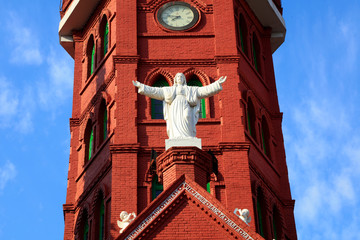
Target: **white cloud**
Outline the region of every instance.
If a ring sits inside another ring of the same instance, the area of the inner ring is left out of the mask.
[[[0,77],[0,119],[1,119],[3,120],[8,118],[14,115],[16,112],[17,107],[19,103],[19,100],[15,90],[14,89],[11,85],[4,77]],[[2,121],[0,120],[0,125]]]
[[[9,161],[7,161],[4,165],[0,167],[0,191],[4,190],[5,187],[7,183],[15,178],[17,174],[16,168],[14,164]]]
[[[47,58],[48,72],[49,77],[45,80],[38,82],[38,93],[40,105],[44,106],[46,108],[56,106],[60,103],[72,96],[73,76],[73,63],[71,60],[71,58],[64,53],[60,54],[51,49]]]
[[[36,35],[31,28],[23,25],[19,16],[14,13],[10,13],[7,23],[7,28],[8,32],[7,37],[10,45],[12,49],[10,60],[13,63],[21,64],[38,65],[43,62],[43,57],[40,51],[39,41]]]
[[[32,131],[33,127],[32,116],[34,109],[34,97],[30,89],[23,91],[14,87],[10,81],[3,77],[0,77],[0,128],[10,128],[14,129],[18,132],[23,133],[27,133]]]

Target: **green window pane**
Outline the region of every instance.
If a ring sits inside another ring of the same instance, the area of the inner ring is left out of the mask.
[[[272,220],[273,230],[273,235],[274,233],[273,239],[277,240],[277,238],[278,240],[277,235],[276,225],[275,220],[273,215],[273,222]]]
[[[254,65],[256,70],[258,71],[258,65],[257,52],[255,46],[254,39],[252,45],[253,55]]]
[[[91,60],[90,71],[90,75],[92,75],[94,71],[95,65],[95,44],[94,44],[92,49],[91,56]]]
[[[207,192],[211,193],[210,184],[210,182],[207,183],[207,189],[206,187]]]
[[[241,25],[241,21],[239,21],[238,25],[239,31],[239,35],[241,47],[242,51],[245,52],[244,41],[243,35],[243,31]]]
[[[83,240],[88,240],[89,232],[89,225],[87,219],[85,221],[84,229]]]
[[[153,200],[159,195],[160,195],[163,190],[163,185],[158,182],[158,176],[155,174],[152,180],[152,200]]]
[[[91,158],[92,152],[93,152],[94,138],[94,133],[92,129],[91,132],[89,142],[89,150],[88,157],[89,155],[88,160],[92,159]]]
[[[101,201],[100,209],[100,213],[99,217],[100,215],[99,224],[100,224],[99,229],[99,240],[103,240],[104,238],[104,231],[105,223],[104,221],[105,217],[104,200]]]
[[[206,110],[205,99],[201,99],[200,102],[200,109],[199,116],[200,120],[202,118],[206,118]],[[194,77],[190,79],[187,84],[189,86],[196,86],[201,87],[203,86],[199,79],[198,79],[195,77]]]
[[[103,139],[105,140],[107,137],[107,132],[108,134],[107,127],[107,111],[106,107],[104,112],[103,127]]]
[[[257,199],[257,212],[259,224],[259,233],[262,237],[266,237],[264,235],[263,227],[263,223],[262,214],[260,202],[258,197]]]
[[[109,38],[108,40],[109,34],[109,27],[108,22],[106,22],[103,41],[104,47],[103,45],[104,49],[104,57],[108,51],[108,46]]]
[[[264,135],[263,126],[261,128],[261,134],[262,140],[263,150],[266,156],[267,154],[266,143]]]
[[[151,99],[151,115],[152,119],[164,119],[163,110],[163,102],[159,100],[153,99]],[[163,78],[165,77],[160,77],[153,85],[153,87],[160,87],[169,86],[168,82]]]
[[[252,131],[250,119],[249,111],[247,108],[246,112],[247,118],[247,123],[249,132],[251,136],[253,136]]]

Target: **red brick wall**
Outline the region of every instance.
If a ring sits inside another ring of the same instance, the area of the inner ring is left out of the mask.
[[[280,206],[285,225],[284,229],[291,239],[296,239],[295,225],[284,150],[281,126],[281,115],[278,104],[270,44],[270,33],[268,29],[263,28],[244,1],[222,0],[202,0],[197,6],[201,12],[201,22],[192,31],[179,33],[167,32],[158,26],[154,18],[157,1],[144,0],[140,1],[124,1],[110,0],[102,2],[82,31],[74,32],[75,46],[74,90],[73,111],[71,123],[71,144],[65,217],[65,239],[74,239],[73,232],[79,220],[77,216],[81,209],[87,208],[91,218],[94,193],[99,189],[107,189],[105,196],[108,203],[105,207],[110,213],[107,229],[111,229],[111,240],[117,236],[119,230],[116,225],[120,212],[124,210],[139,213],[151,202],[151,187],[145,177],[149,165],[151,148],[155,149],[159,154],[164,151],[164,142],[167,137],[165,120],[151,120],[150,102],[148,98],[138,94],[130,81],[135,80],[142,82],[151,81],[151,74],[158,71],[174,77],[176,73],[193,69],[203,72],[212,82],[224,75],[229,77],[223,86],[223,91],[207,100],[207,118],[200,120],[197,126],[197,137],[202,139],[203,149],[212,150],[219,162],[219,173],[211,184],[213,193],[231,212],[236,208],[249,208],[253,219],[255,219],[253,209],[254,183],[269,191],[269,210],[274,203]],[[107,95],[107,104],[109,124],[109,136],[103,144],[96,146],[94,156],[89,163],[84,164],[84,130],[88,119],[93,119],[94,126],[98,129],[97,115],[101,99]],[[255,106],[257,123],[261,122],[262,116],[267,116],[271,139],[271,158],[263,154],[260,141],[250,137],[247,129],[245,109],[249,95]],[[246,21],[249,35],[247,39],[249,46],[253,34],[257,34],[261,47],[261,75],[256,71],[252,62],[251,51],[248,57],[237,48],[235,15],[242,12]],[[89,37],[93,36],[98,50],[100,42],[99,25],[104,13],[108,18],[110,29],[109,52],[102,61],[97,49],[95,74],[87,79],[87,60],[85,51]],[[255,223],[251,222],[251,227],[255,230]]]

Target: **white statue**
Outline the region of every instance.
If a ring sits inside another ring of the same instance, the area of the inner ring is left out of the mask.
[[[124,231],[127,226],[136,218],[136,214],[134,212],[129,214],[125,211],[123,211],[120,213],[120,217],[121,221],[117,220],[118,227],[120,228],[120,234]]]
[[[177,73],[174,79],[174,86],[161,88],[148,86],[134,80],[133,83],[138,89],[138,93],[148,96],[148,97],[163,101],[164,119],[166,120],[167,128],[167,132],[169,139],[182,139],[195,138],[196,134],[196,130],[195,126],[197,123],[199,118],[200,104],[200,100],[204,98],[213,96],[222,90],[222,85],[225,81],[227,77],[222,77],[213,83],[209,85],[201,87],[191,86],[187,86],[185,75],[182,73]]]
[[[251,220],[250,213],[248,209],[241,209],[243,210],[236,208],[234,211],[235,214],[248,225],[249,225],[249,224]]]

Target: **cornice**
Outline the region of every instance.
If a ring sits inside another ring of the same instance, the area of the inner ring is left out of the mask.
[[[114,55],[113,58],[114,64],[137,64],[140,58],[140,56],[136,55]]]
[[[140,144],[138,143],[134,144],[111,144],[110,147],[110,153],[113,154],[130,153],[138,153],[140,150]]]
[[[238,63],[240,60],[240,55],[226,55],[222,56],[215,56],[215,59],[216,63],[223,63],[221,64],[228,63]]]
[[[143,65],[147,65],[172,66],[170,65],[177,66],[215,66],[216,64],[215,60],[213,59],[175,59],[177,60],[171,59],[146,59],[142,58],[141,60],[140,58],[140,64]]]
[[[247,142],[220,142],[219,145],[219,147],[223,152],[228,151],[246,151],[248,152],[250,148],[250,144]]]
[[[80,119],[78,118],[70,118],[69,120],[70,128],[77,127],[80,125]]]

